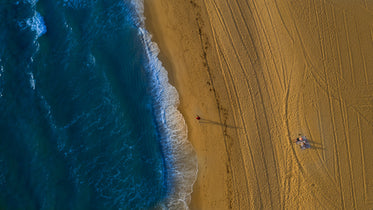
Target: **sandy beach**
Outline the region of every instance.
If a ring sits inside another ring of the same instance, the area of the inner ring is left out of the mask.
[[[180,109],[188,126],[189,138],[197,153],[199,167],[198,178],[193,189],[190,209],[373,209],[373,152],[373,147],[369,141],[373,139],[373,46],[373,0],[313,0],[293,1],[257,0],[251,1],[239,0],[225,1],[205,0],[175,1],[167,0],[145,0],[146,25],[160,49],[160,59],[169,73],[170,80],[180,94]],[[302,150],[293,141],[299,134],[306,136],[312,148]],[[202,117],[199,121],[195,119],[196,115]]]

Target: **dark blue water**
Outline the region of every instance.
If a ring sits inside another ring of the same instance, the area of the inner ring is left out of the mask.
[[[178,184],[170,170],[176,163],[172,145],[165,146],[167,129],[161,125],[163,121],[158,119],[161,108],[161,99],[157,98],[153,76],[149,72],[149,56],[144,39],[139,32],[139,21],[133,6],[129,1],[117,0],[20,0],[0,0],[0,7],[0,209],[147,209],[155,207],[166,200],[175,189],[170,189]]]

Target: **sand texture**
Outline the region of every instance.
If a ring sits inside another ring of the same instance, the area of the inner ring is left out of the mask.
[[[192,0],[188,1],[174,0],[145,0],[146,24],[161,49],[160,58],[168,71],[172,83],[179,91],[181,103],[180,107],[189,128],[189,138],[198,155],[199,172],[192,196],[190,209],[373,209],[373,203],[373,97],[373,0],[300,0],[296,1],[256,0]],[[311,145],[311,149],[301,150],[292,140],[299,134],[307,136]],[[202,117],[200,121],[195,119],[196,113]]]

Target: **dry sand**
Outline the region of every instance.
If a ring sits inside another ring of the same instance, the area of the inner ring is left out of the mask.
[[[239,0],[145,0],[145,10],[147,28],[153,35],[161,50],[160,58],[168,71],[172,83],[179,91],[181,102],[180,109],[184,116],[189,129],[189,138],[198,155],[199,172],[192,196],[191,209],[296,209],[373,209],[373,143],[373,26],[373,0],[300,0],[296,1],[256,0],[251,1]],[[301,150],[292,141],[299,133],[306,135],[311,143],[311,149]],[[197,113],[202,117],[201,121],[194,120]]]

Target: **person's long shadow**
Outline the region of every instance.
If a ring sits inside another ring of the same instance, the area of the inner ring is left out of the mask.
[[[315,141],[308,139],[307,140],[310,145],[310,149],[321,150],[325,150],[327,149],[323,147],[323,144],[315,142]]]
[[[202,119],[202,117],[199,121],[199,123],[204,123],[217,125],[229,128],[240,129],[241,129],[240,127],[229,125],[227,125],[223,123],[216,121],[209,120],[207,119]]]

